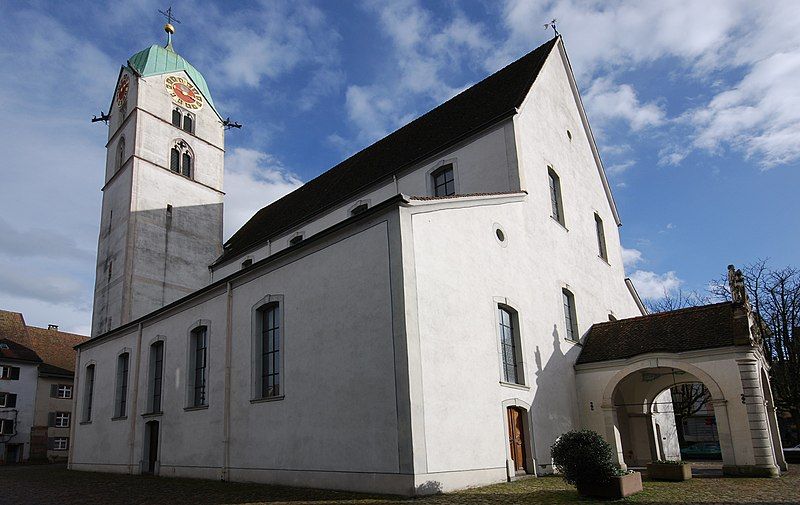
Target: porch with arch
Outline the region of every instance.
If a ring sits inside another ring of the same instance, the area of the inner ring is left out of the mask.
[[[752,314],[740,303],[724,303],[697,307],[598,324],[590,330],[575,366],[582,427],[599,432],[613,448],[615,462],[621,467],[638,466],[660,459],[681,459],[676,447],[675,418],[668,409],[653,408],[671,401],[670,388],[676,384],[701,383],[707,388],[715,416],[724,474],[772,477],[787,469],[783,456],[767,371],[758,336],[750,325]]]

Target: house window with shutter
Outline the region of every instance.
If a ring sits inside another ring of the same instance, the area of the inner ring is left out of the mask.
[[[0,435],[15,435],[15,423],[13,419],[0,419]]]
[[[48,414],[49,420],[48,424],[50,427],[63,428],[68,428],[70,424],[70,412],[52,412]]]
[[[64,399],[72,399],[72,385],[58,384],[60,385],[55,385],[51,386],[51,395],[57,398]]]
[[[64,451],[68,450],[69,446],[69,437],[50,437],[48,441],[48,445],[50,450],[59,451]]]
[[[0,392],[0,408],[11,408],[16,407],[17,394],[13,393],[4,392]]]
[[[4,365],[0,365],[0,380],[19,380],[20,372],[20,368],[12,366]]]

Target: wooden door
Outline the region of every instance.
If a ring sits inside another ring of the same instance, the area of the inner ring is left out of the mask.
[[[147,423],[148,433],[148,452],[147,473],[151,474],[155,474],[156,466],[156,461],[158,460],[159,424],[157,421],[152,421]]]
[[[525,449],[525,442],[523,422],[524,411],[515,407],[510,407],[507,409],[508,415],[508,427],[510,448],[515,471],[518,473],[527,473]]]

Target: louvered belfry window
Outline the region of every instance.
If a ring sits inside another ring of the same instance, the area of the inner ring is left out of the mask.
[[[180,159],[181,155],[180,150],[176,147],[171,148],[170,163],[170,170],[177,173],[180,173]]]
[[[192,160],[191,155],[187,152],[183,152],[182,157],[181,174],[187,177],[191,177],[192,165]]]
[[[180,129],[181,125],[182,114],[179,108],[174,108],[172,112],[172,124]]]

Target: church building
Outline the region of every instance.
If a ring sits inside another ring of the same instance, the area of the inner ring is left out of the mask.
[[[710,387],[716,413],[725,411],[724,461],[730,473],[776,475],[783,461],[773,431],[764,361],[746,298],[719,306],[709,327],[702,315],[649,316],[624,272],[619,234],[620,219],[561,37],[555,38],[264,208],[222,244],[224,124],[203,76],[169,44],[152,46],[130,57],[121,69],[111,105],[91,339],[79,345],[70,469],[256,482],[410,495],[464,488],[553,471],[549,448],[564,431],[586,427],[601,432],[616,450],[619,466],[673,454],[652,429],[660,418],[667,433],[670,418],[650,409],[677,369]],[[666,330],[700,335],[697,346],[664,334]]]

